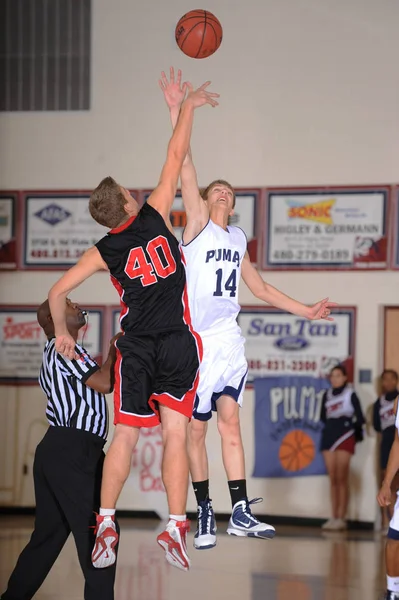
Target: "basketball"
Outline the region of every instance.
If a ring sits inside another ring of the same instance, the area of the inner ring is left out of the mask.
[[[175,32],[176,42],[183,53],[192,58],[202,59],[210,56],[216,52],[222,41],[222,27],[218,19],[211,13],[205,10],[193,10],[182,16],[177,24]]]
[[[292,472],[299,471],[309,466],[313,461],[316,452],[314,443],[310,436],[301,430],[297,429],[290,432],[283,438],[279,451],[279,459],[282,466],[285,470]]]

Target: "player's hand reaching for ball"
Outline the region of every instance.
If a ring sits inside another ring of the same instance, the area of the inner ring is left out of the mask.
[[[181,84],[182,73],[179,68],[177,75],[177,79],[175,81],[175,75],[174,68],[170,66],[170,77],[169,82],[166,76],[165,72],[162,71],[161,75],[161,79],[159,81],[159,85],[164,95],[165,100],[167,104],[170,109],[175,108],[180,108],[181,105],[186,95],[187,89],[187,83]]]
[[[381,507],[385,507],[391,504],[391,490],[390,486],[384,483],[381,488],[377,496],[377,500],[379,504]]]
[[[55,348],[57,352],[61,354],[67,358],[71,360],[80,358],[75,351],[75,347],[76,341],[68,334],[64,335],[60,335],[56,336],[55,344]]]
[[[200,107],[206,104],[209,104],[213,107],[218,106],[217,98],[219,98],[219,94],[209,92],[205,89],[210,85],[211,81],[206,82],[195,91],[191,83],[187,83],[188,94],[185,102],[189,102],[192,103],[193,107],[196,108]]]

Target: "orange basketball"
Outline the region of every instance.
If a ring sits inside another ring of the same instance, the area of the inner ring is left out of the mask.
[[[297,429],[290,431],[283,439],[279,451],[279,459],[282,466],[285,470],[293,472],[302,470],[311,464],[315,456],[316,452],[315,445],[310,436],[301,430]]]
[[[176,26],[175,35],[176,41],[180,49],[189,57],[201,59],[211,56],[219,47],[222,41],[222,27],[218,19],[211,13],[205,10],[193,10],[182,16]]]

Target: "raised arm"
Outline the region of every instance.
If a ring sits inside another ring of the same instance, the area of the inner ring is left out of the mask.
[[[57,352],[72,360],[75,356],[75,341],[68,332],[65,316],[65,311],[66,299],[70,292],[77,287],[84,281],[96,272],[102,270],[107,270],[107,267],[102,258],[97,248],[93,246],[84,253],[78,262],[65,273],[52,287],[49,292],[48,297],[51,314],[54,325],[56,339],[55,346]]]
[[[209,219],[209,212],[200,194],[196,171],[192,160],[191,149],[189,148],[180,172],[182,196],[187,218],[187,221],[183,236],[184,243],[189,243],[205,226]],[[162,72],[159,84],[170,112],[170,116],[173,130],[175,128],[179,118],[180,108],[183,101],[187,84],[181,84],[181,72],[179,69],[176,81],[173,66],[170,69],[170,79],[169,82],[164,72]],[[207,82],[201,87],[205,90],[211,83]]]
[[[310,320],[324,319],[331,321],[334,319],[330,316],[330,309],[338,305],[329,301],[327,298],[317,303],[312,306],[308,306],[288,296],[263,280],[258,272],[251,263],[248,252],[247,251],[242,262],[242,277],[245,283],[250,290],[256,297],[273,306],[280,309]]]
[[[186,99],[182,103],[178,120],[171,139],[168,146],[167,156],[157,188],[153,192],[147,201],[160,213],[168,224],[170,212],[176,193],[178,180],[183,163],[189,148],[191,134],[194,114],[195,109],[206,104],[213,106],[218,105],[215,99],[218,95],[207,92],[203,86],[194,91],[191,84],[187,83],[188,95]]]

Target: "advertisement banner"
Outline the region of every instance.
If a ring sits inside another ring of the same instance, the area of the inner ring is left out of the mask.
[[[0,383],[17,384],[34,383],[38,381],[44,347],[46,343],[46,337],[38,323],[36,317],[37,307],[20,307],[0,306],[0,329],[2,341],[0,347]],[[100,361],[102,352],[102,309],[94,309],[90,310],[88,325],[80,331],[78,342],[82,344],[91,356]]]
[[[0,269],[17,269],[17,255],[16,232],[16,221],[17,199],[17,195],[9,192],[2,192],[0,195]]]
[[[393,227],[394,232],[393,237],[393,245],[392,243],[393,248],[391,266],[394,269],[399,269],[399,186],[395,188],[394,200],[395,208],[394,212]]]
[[[44,194],[27,192],[24,197],[25,215],[24,221],[25,225],[23,263],[27,267],[54,268],[67,268],[76,263],[83,253],[103,237],[110,230],[100,225],[91,217],[88,204],[89,200],[89,193],[56,193],[52,194],[48,192]]]
[[[255,431],[255,461],[253,477],[291,477],[317,475],[322,475],[326,473],[325,463],[320,450],[321,433],[323,426],[320,420],[323,392],[330,387],[327,379],[307,376],[270,376],[270,377],[254,379],[255,401],[254,427]]]
[[[327,190],[299,191],[294,190],[276,191],[269,190],[267,194],[267,210],[266,241],[264,245],[263,268],[305,269],[387,269],[388,229],[388,212],[389,188],[365,189],[359,188],[345,190],[331,189]]]
[[[243,307],[237,320],[246,340],[246,355],[248,362],[248,376],[247,385],[251,385],[256,378],[263,377],[291,375],[309,375],[313,377],[325,377],[334,365],[344,363],[348,370],[349,380],[353,378],[353,368],[355,321],[356,308],[352,307],[344,307],[332,311],[333,321],[320,320],[312,321],[265,306]]]

